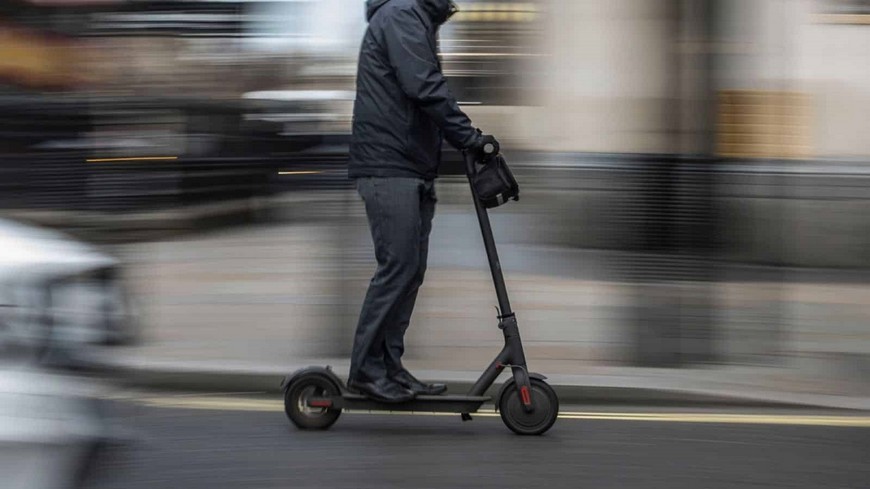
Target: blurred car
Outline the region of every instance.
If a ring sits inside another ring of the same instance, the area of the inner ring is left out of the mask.
[[[66,489],[82,487],[96,467],[95,463],[113,443],[113,435],[98,406],[103,388],[98,384],[79,378],[31,367],[6,369],[0,375],[0,469],[3,489]]]
[[[137,338],[137,327],[129,296],[123,283],[118,260],[60,233],[4,219],[0,219],[0,298],[0,358],[27,355],[42,355],[55,350],[72,350],[89,345],[129,344]]]
[[[81,368],[88,365],[89,350],[97,345],[131,342],[137,336],[132,312],[120,275],[120,266],[117,260],[91,247],[56,232],[0,219],[0,330],[0,468],[4,488],[80,488],[94,468],[94,462],[112,441],[112,432],[100,407],[106,386],[97,378],[80,375]]]

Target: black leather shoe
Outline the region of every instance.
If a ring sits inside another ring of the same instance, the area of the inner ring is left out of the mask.
[[[396,382],[384,377],[374,381],[360,380],[349,380],[347,384],[349,389],[354,390],[374,400],[389,403],[401,403],[410,401],[415,398],[415,393],[405,388]]]
[[[434,384],[426,384],[418,380],[406,370],[394,375],[390,378],[402,387],[409,390],[417,395],[439,395],[445,393],[447,390],[447,385],[438,383]]]

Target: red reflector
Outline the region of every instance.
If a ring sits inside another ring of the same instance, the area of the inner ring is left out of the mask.
[[[496,361],[495,366],[498,369],[502,369],[504,367],[502,363],[501,362],[497,362]]]
[[[528,387],[524,386],[520,387],[521,398],[524,405],[529,405],[531,404],[531,400],[530,393]]]
[[[332,401],[330,400],[313,400],[308,403],[310,407],[313,407],[328,408],[332,406]]]

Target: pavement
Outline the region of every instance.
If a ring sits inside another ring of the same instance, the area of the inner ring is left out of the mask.
[[[862,278],[758,267],[726,269],[721,282],[710,284],[661,284],[655,287],[682,300],[674,306],[677,316],[692,309],[691,297],[712,298],[716,329],[716,361],[677,368],[641,368],[628,366],[637,333],[625,320],[633,314],[634,285],[615,281],[612,272],[620,257],[611,252],[565,246],[573,239],[559,219],[563,198],[529,190],[531,205],[505,206],[491,216],[512,303],[517,311],[530,368],[546,375],[567,402],[595,402],[693,404],[797,405],[870,410],[870,288]],[[257,208],[267,221],[199,233],[104,245],[126,263],[126,277],[140,309],[141,338],[137,344],[101,352],[98,359],[134,386],[225,391],[275,391],[284,375],[307,365],[330,365],[344,375],[355,322],[374,260],[362,206],[352,194],[321,193],[313,195],[294,194]],[[496,328],[496,303],[475,218],[468,203],[467,183],[447,179],[439,185],[439,206],[431,239],[430,266],[407,338],[407,366],[424,379],[447,381],[454,393],[464,390],[501,348],[501,334]],[[206,213],[185,219],[209,219]]]
[[[849,389],[867,389],[862,382],[833,381],[809,377],[791,368],[733,366],[675,369],[660,369],[643,367],[593,366],[571,370],[579,373],[560,373],[558,362],[530,360],[531,370],[543,373],[563,402],[574,404],[595,404],[699,406],[818,407],[870,411],[870,397],[865,394],[843,394]],[[348,366],[346,359],[312,359],[302,363],[279,365],[229,365],[224,363],[162,362],[128,358],[122,361],[107,359],[107,363],[126,386],[141,388],[220,392],[279,392],[281,380],[294,371],[311,365],[330,366],[343,378]],[[481,372],[450,369],[426,369],[424,363],[412,359],[405,364],[421,379],[448,383],[449,393],[457,394],[467,392]],[[504,373],[488,392],[493,396],[510,374]]]
[[[616,409],[598,406],[562,406],[561,416],[551,430],[541,437],[518,437],[507,430],[495,412],[477,414],[472,422],[461,422],[457,415],[392,415],[385,413],[344,413],[329,431],[305,432],[294,429],[285,418],[279,396],[200,396],[145,393],[116,402],[109,411],[133,436],[129,444],[114,447],[99,460],[85,488],[190,488],[405,488],[478,487],[485,488],[568,487],[669,488],[862,488],[870,477],[866,454],[870,439],[870,418],[841,412],[743,409],[682,409],[638,407]]]

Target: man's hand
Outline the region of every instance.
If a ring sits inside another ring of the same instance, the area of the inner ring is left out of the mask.
[[[471,146],[467,150],[474,160],[485,163],[490,159],[498,154],[500,150],[500,145],[494,136],[481,134]]]

